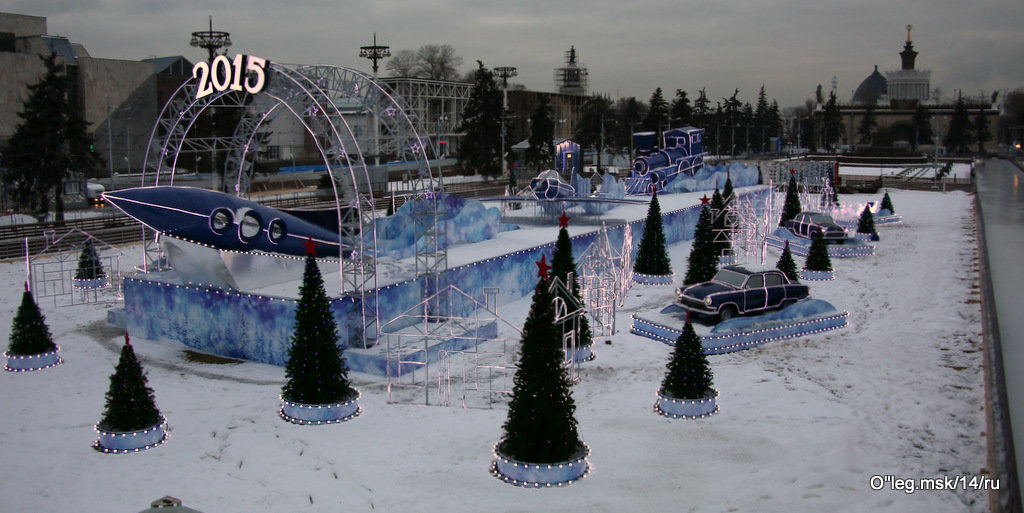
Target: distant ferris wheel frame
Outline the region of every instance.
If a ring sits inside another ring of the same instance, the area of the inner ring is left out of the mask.
[[[224,90],[199,93],[202,83],[196,76],[180,85],[164,106],[151,133],[140,185],[173,185],[180,154],[191,152],[227,152],[224,171],[225,184],[233,182],[233,192],[238,195],[248,195],[252,177],[252,167],[260,146],[266,142],[270,123],[280,112],[289,111],[308,133],[330,177],[338,219],[339,239],[350,240],[355,249],[350,258],[341,258],[339,262],[341,293],[358,297],[361,301],[364,321],[364,348],[368,337],[376,338],[378,328],[376,299],[372,293],[376,288],[376,240],[373,181],[360,142],[367,140],[344,115],[366,117],[374,132],[371,143],[376,154],[385,153],[416,164],[417,172],[411,180],[414,192],[413,199],[431,203],[432,217],[416,223],[427,244],[417,245],[417,276],[425,274],[429,281],[437,282],[446,265],[446,252],[438,253],[438,238],[444,237],[443,207],[438,205],[436,192],[444,191],[440,175],[432,172],[427,155],[428,147],[415,130],[415,122],[403,100],[371,77],[358,71],[338,66],[308,65],[289,65],[267,62],[263,71],[265,80],[262,89],[255,94],[227,88],[230,78],[223,78]],[[198,137],[192,132],[201,114],[210,106],[239,108],[244,110],[231,138]]]

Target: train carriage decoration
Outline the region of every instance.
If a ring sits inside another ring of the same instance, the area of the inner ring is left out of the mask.
[[[689,126],[667,130],[662,133],[660,148],[656,148],[657,134],[653,132],[640,132],[633,135],[638,155],[632,162],[630,177],[627,181],[627,192],[633,194],[649,193],[655,188],[662,191],[680,174],[693,177],[703,165],[703,137],[704,129]]]

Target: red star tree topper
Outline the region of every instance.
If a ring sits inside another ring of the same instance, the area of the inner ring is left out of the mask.
[[[551,267],[546,261],[546,255],[542,255],[541,261],[535,263],[538,267],[538,272],[537,276],[540,278],[546,279],[549,271]]]

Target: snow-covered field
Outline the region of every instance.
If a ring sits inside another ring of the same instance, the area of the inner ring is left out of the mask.
[[[850,312],[850,328],[710,358],[722,411],[701,421],[668,420],[651,411],[670,347],[628,333],[629,313],[662,308],[675,297],[673,288],[634,288],[617,319],[619,334],[597,340],[597,359],[582,366],[582,380],[573,388],[581,434],[592,450],[592,475],[566,488],[533,490],[510,487],[488,474],[493,446],[500,436],[506,408],[470,409],[387,404],[383,378],[352,373],[362,393],[363,415],[340,425],[301,427],[281,421],[276,410],[284,368],[252,363],[208,364],[188,362],[180,345],[132,338],[172,433],[167,444],[135,455],[104,455],[90,448],[123,333],[107,324],[105,306],[42,307],[66,362],[57,368],[35,373],[0,373],[0,510],[136,512],[164,494],[181,498],[185,505],[205,512],[284,511],[609,511],[892,511],[897,512],[986,511],[988,492],[872,490],[872,475],[906,478],[973,477],[986,469],[985,406],[976,250],[971,196],[963,193],[889,191],[903,225],[883,228],[874,258],[832,261],[840,279],[811,285],[811,294]],[[24,263],[0,263],[1,312],[0,335],[5,341],[23,282]],[[502,316],[521,325],[530,304],[525,300],[499,306]],[[669,248],[677,276],[685,273],[689,242]],[[881,196],[841,195],[841,200],[864,204]]]
[[[906,174],[904,176],[930,179],[934,177],[938,168],[915,166],[868,166],[844,165],[840,167],[840,175],[845,176],[853,175],[862,176],[892,176]],[[949,173],[945,176],[961,180],[968,180],[971,176],[971,164],[963,163],[954,163],[950,168]]]

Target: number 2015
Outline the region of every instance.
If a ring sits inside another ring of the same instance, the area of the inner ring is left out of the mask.
[[[199,84],[196,95],[197,99],[211,94],[215,91],[222,92],[227,90],[238,91],[244,90],[251,94],[256,94],[263,90],[266,82],[266,75],[265,71],[266,59],[253,56],[245,56],[237,53],[231,61],[224,55],[217,55],[210,64],[204,61],[196,63],[193,67],[193,78],[198,78]],[[242,60],[246,60],[244,70]],[[247,76],[251,71],[253,76]]]

